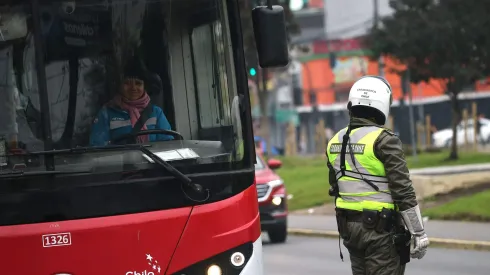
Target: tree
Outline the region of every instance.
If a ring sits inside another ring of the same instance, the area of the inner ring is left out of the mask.
[[[468,85],[473,83],[477,80],[490,75],[490,31],[490,18],[486,12],[490,7],[490,1],[472,0],[391,0],[390,5],[394,10],[394,14],[382,19],[380,28],[373,28],[366,40],[368,47],[372,49],[374,58],[384,55],[393,57],[405,65],[410,72],[412,84],[431,79],[441,80],[445,85],[445,91],[451,99],[452,113],[453,117],[452,122],[453,138],[450,159],[458,159],[456,127],[460,120],[460,110],[458,102],[458,94]]]

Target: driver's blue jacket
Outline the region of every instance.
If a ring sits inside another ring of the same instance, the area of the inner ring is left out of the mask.
[[[132,129],[129,112],[116,107],[104,106],[99,112],[93,122],[90,137],[90,146],[104,146],[114,139],[130,133]],[[146,124],[148,130],[155,129],[171,130],[171,127],[161,108],[157,106],[153,105],[153,109],[151,114],[145,124]],[[171,140],[174,138],[170,135],[156,134],[152,134],[148,136],[150,141],[158,141]]]

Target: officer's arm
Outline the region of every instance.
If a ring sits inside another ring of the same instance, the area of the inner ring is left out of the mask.
[[[110,140],[110,127],[107,110],[108,109],[102,108],[97,115],[92,124],[91,130],[90,141],[90,146],[103,146],[107,145]]]
[[[429,240],[425,232],[424,226],[421,213],[411,181],[409,177],[409,172],[407,166],[400,139],[392,133],[387,132],[383,132],[383,136],[380,136],[379,142],[376,146],[378,159],[383,162],[388,180],[389,180],[389,186],[394,202],[398,205],[402,219],[410,232],[415,237],[415,247],[410,251],[412,258],[421,259],[425,254],[429,244]]]
[[[393,199],[401,211],[403,211],[414,207],[418,204],[412,182],[409,176],[409,172],[402,146],[402,142],[396,135],[387,132],[383,132],[378,139],[375,152],[377,157],[384,165],[387,178],[389,182],[389,188]]]

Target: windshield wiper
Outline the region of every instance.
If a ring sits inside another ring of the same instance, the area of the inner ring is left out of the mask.
[[[162,159],[148,149],[146,148],[152,145],[128,144],[125,145],[112,145],[96,147],[77,147],[68,149],[45,151],[39,151],[26,154],[29,155],[45,155],[68,154],[77,154],[81,153],[102,151],[123,150],[138,150],[146,155],[150,158],[156,163],[163,167],[163,168],[188,187],[192,189],[193,191],[201,193],[203,191],[203,187],[199,184],[193,183],[191,179],[176,169],[170,164],[166,161]],[[44,171],[47,172],[57,172],[55,171]]]
[[[191,179],[176,169],[170,164],[166,161],[162,159],[145,147],[141,145],[138,149],[149,157],[156,163],[157,163],[163,167],[169,172],[172,174],[183,183],[187,186],[191,188],[193,191],[201,193],[203,191],[203,187],[199,184],[195,183],[193,183]]]
[[[54,175],[63,174],[87,174],[93,172],[91,171],[86,170],[76,171],[33,171],[13,170],[15,171],[11,171],[0,173],[0,178],[24,177],[31,176]]]

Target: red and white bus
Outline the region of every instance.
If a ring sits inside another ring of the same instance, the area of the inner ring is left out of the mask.
[[[0,0],[0,273],[26,275],[81,275],[112,274],[129,275],[186,274],[229,275],[238,274],[259,275],[263,273],[260,223],[254,175],[255,153],[238,0]],[[283,10],[271,5],[254,10],[254,26],[260,63],[266,67],[288,64]],[[130,99],[130,95],[139,93],[141,87],[142,98]],[[138,130],[134,119],[139,116],[142,123]],[[144,113],[147,106],[152,106],[150,115]]]

